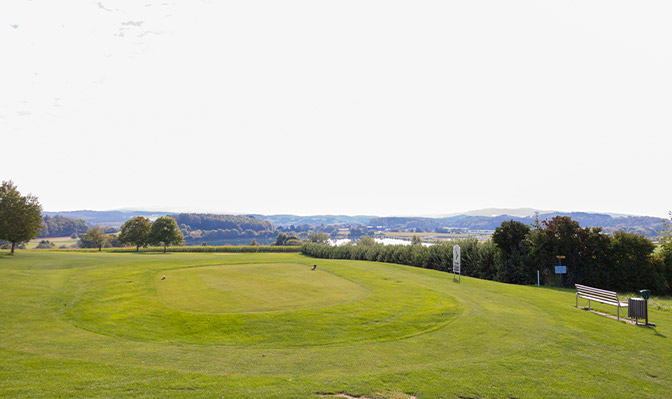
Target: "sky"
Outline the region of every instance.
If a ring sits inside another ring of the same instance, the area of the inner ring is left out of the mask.
[[[140,209],[223,213],[376,215],[381,216],[440,215],[491,207],[603,212],[666,217],[672,208],[671,160],[672,138],[672,7],[671,1],[513,1],[490,0],[456,1],[332,1],[62,0],[2,0],[0,10],[0,181],[13,180],[23,194],[34,193],[46,211]]]

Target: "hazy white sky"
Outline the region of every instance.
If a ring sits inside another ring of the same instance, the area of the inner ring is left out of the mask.
[[[102,0],[98,1],[2,0],[0,6],[0,180],[14,180],[21,192],[37,194],[45,210],[144,208],[171,210],[249,213],[412,215],[443,214],[488,207],[530,207],[546,209],[629,213],[665,217],[671,208],[672,84],[672,1],[659,1],[446,1],[290,1]]]

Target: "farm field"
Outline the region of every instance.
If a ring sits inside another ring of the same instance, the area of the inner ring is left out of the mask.
[[[0,250],[0,397],[17,398],[63,397],[268,398],[328,398],[340,393],[367,398],[668,398],[672,389],[672,312],[666,299],[651,307],[649,320],[658,326],[654,329],[631,325],[575,308],[574,291],[510,285],[464,277],[457,283],[451,274],[398,265],[359,261],[313,259],[298,254],[188,253],[110,253],[25,250],[11,256]],[[616,315],[614,307],[597,305],[598,310]]]
[[[26,249],[35,249],[40,242],[40,241],[47,240],[55,244],[57,248],[63,246],[70,248],[77,245],[78,239],[71,238],[70,235],[66,237],[59,237],[37,238],[33,239],[29,241],[26,245]]]

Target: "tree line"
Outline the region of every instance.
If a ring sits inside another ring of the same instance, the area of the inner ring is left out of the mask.
[[[492,231],[504,222],[512,220],[529,225],[533,224],[536,219],[548,220],[558,216],[567,216],[585,226],[601,227],[603,232],[612,233],[618,231],[641,233],[649,238],[657,237],[657,230],[660,225],[660,218],[645,216],[630,216],[616,217],[606,214],[601,214],[581,212],[574,212],[566,213],[554,212],[533,216],[517,217],[508,215],[488,216],[469,216],[461,215],[443,218],[409,217],[386,217],[374,218],[369,221],[367,225],[384,227],[391,230],[410,231],[444,232],[449,229],[456,228],[462,228],[470,230],[487,230]]]
[[[251,216],[235,215],[206,214],[190,213],[182,213],[174,216],[174,218],[180,227],[187,226],[191,230],[236,230],[241,231],[251,230],[256,232],[267,231],[273,231],[274,229],[271,223],[265,220],[261,220]]]
[[[47,215],[42,217],[42,227],[39,233],[38,237],[58,237],[71,236],[76,237],[86,232],[89,227],[84,219],[74,219],[58,215],[51,217]]]
[[[302,254],[323,258],[364,260],[402,264],[451,272],[453,245],[460,245],[463,275],[514,284],[536,284],[538,270],[540,282],[547,285],[571,287],[575,282],[600,288],[625,292],[631,292],[646,288],[657,294],[672,294],[672,223],[665,223],[662,229],[659,249],[648,239],[640,234],[621,231],[606,235],[599,227],[581,228],[579,223],[566,216],[557,216],[542,222],[536,219],[532,226],[513,220],[503,222],[496,228],[491,240],[481,242],[475,239],[466,239],[424,247],[417,240],[415,245],[381,245],[369,240],[361,240],[356,244],[339,246],[310,242],[302,245]],[[557,256],[564,256],[563,263],[568,270],[561,283],[554,267],[559,264]]]
[[[79,240],[79,247],[84,248],[98,248],[100,252],[102,248],[109,245],[114,246],[131,245],[136,247],[137,252],[141,246],[154,245],[163,246],[166,253],[167,246],[181,244],[183,241],[183,236],[174,218],[168,216],[160,217],[153,222],[142,216],[137,216],[128,220],[122,225],[118,236],[106,233],[105,228],[99,225],[89,229]],[[115,245],[113,241],[117,241],[119,245]]]

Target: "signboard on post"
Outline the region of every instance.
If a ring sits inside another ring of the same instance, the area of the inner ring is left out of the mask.
[[[454,245],[453,250],[453,274],[457,273],[461,278],[461,269],[460,260],[461,262],[460,253],[460,249],[459,245]],[[458,280],[459,282],[459,278],[458,276]]]
[[[562,275],[567,273],[565,265],[562,265],[562,259],[566,259],[564,255],[559,255],[555,257],[559,260],[557,267],[556,265],[555,268],[555,274],[559,274],[560,276],[560,286],[562,286],[562,279],[563,281]]]

